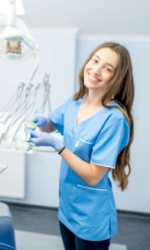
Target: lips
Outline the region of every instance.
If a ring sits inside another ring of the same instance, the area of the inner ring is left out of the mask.
[[[101,81],[101,80],[95,77],[90,74],[88,74],[88,77],[93,81]]]

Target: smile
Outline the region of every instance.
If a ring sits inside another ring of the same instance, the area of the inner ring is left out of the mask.
[[[93,81],[102,81],[99,79],[94,77],[90,74],[88,74],[88,77]]]

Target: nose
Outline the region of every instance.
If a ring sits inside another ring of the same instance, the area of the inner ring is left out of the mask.
[[[99,65],[95,65],[92,70],[93,74],[98,75],[102,74],[101,73],[101,66]]]

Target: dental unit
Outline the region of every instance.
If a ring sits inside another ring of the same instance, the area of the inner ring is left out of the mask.
[[[42,82],[43,83],[33,84],[32,80],[38,67],[39,61],[39,47],[33,39],[27,27],[23,21],[15,15],[17,14],[24,14],[24,11],[21,0],[6,0],[2,3],[5,5],[6,13],[3,13],[3,8],[0,8],[0,14],[5,14],[0,17],[0,26],[6,26],[0,35],[0,58],[8,63],[18,63],[23,61],[27,59],[31,56],[34,56],[35,60],[35,63],[31,72],[28,80],[28,84],[21,82],[18,87],[10,101],[6,106],[0,113],[0,147],[3,148],[16,148],[14,149],[29,151],[30,149],[34,150],[55,152],[52,148],[40,147],[34,146],[27,142],[24,133],[25,119],[28,115],[37,113],[44,114],[45,109],[47,105],[47,113],[49,113],[51,109],[50,104],[50,92],[49,75],[46,73]],[[20,4],[20,12],[16,12],[17,3]],[[54,136],[62,138],[58,133],[53,133]]]

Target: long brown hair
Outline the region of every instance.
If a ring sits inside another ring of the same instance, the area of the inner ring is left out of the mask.
[[[117,43],[111,42],[107,42],[100,45],[93,50],[85,62],[81,69],[79,73],[79,81],[80,87],[78,92],[74,94],[73,100],[77,100],[81,98],[88,93],[88,89],[84,86],[84,70],[86,65],[97,51],[103,48],[110,48],[118,54],[119,60],[119,64],[116,72],[111,82],[108,86],[106,91],[102,98],[102,105],[107,108],[117,108],[121,110],[125,116],[128,121],[130,128],[130,137],[129,141],[127,145],[120,153],[117,158],[116,168],[112,170],[112,176],[115,181],[118,181],[121,188],[123,191],[127,187],[128,181],[128,177],[131,171],[130,160],[130,147],[133,140],[134,132],[134,124],[132,115],[131,111],[134,97],[134,83],[132,71],[132,65],[129,53],[127,49],[123,46]],[[106,105],[112,98],[114,95],[114,101],[120,105],[118,106]],[[126,173],[125,168],[128,167],[128,172]]]

